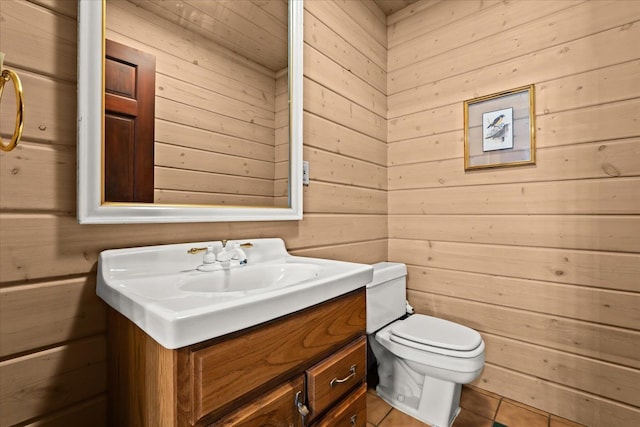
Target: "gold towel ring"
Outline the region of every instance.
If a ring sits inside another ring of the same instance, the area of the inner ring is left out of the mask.
[[[0,149],[3,151],[11,151],[16,147],[21,137],[23,128],[24,104],[23,91],[20,79],[16,73],[8,69],[4,69],[1,74],[0,81],[0,98],[1,98],[5,83],[10,80],[12,80],[14,86],[16,98],[16,107],[17,107],[15,128],[13,135],[9,144],[5,145],[0,136]]]

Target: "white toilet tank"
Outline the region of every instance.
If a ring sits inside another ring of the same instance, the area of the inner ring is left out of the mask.
[[[373,333],[388,324],[406,314],[406,278],[407,272],[406,265],[402,263],[384,262],[373,264],[374,271],[372,282],[366,285],[367,334]]]

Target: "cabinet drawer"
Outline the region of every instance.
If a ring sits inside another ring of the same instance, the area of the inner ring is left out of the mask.
[[[292,316],[288,316],[230,338],[191,347],[186,354],[185,373],[190,374],[190,378],[185,375],[181,380],[190,386],[184,396],[179,394],[178,398],[184,397],[184,408],[191,408],[190,425],[197,425],[201,419],[217,412],[226,412],[239,398],[250,398],[257,389],[290,373],[303,373],[306,362],[350,342],[355,337],[364,333],[366,324],[365,291],[362,290],[319,305]],[[361,371],[365,370],[363,365],[357,367]],[[345,368],[347,373],[350,365]]]
[[[235,427],[274,426],[301,427],[301,418],[296,409],[295,400],[297,393],[304,394],[304,381],[302,375],[295,379],[258,398],[221,419],[208,425],[211,427],[216,426]]]
[[[341,402],[317,422],[312,427],[366,427],[366,400],[367,386],[363,383],[360,387],[348,396]]]
[[[306,371],[308,398],[308,405],[311,412],[310,419],[314,418],[336,402],[363,380],[365,374],[366,354],[366,339],[364,335],[339,351]]]

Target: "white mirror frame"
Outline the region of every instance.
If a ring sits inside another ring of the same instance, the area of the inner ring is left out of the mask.
[[[289,208],[269,207],[238,207],[102,203],[102,149],[103,127],[103,80],[104,46],[103,1],[79,0],[78,19],[78,138],[77,145],[78,201],[77,212],[78,222],[82,224],[206,222],[296,220],[302,219],[303,209],[302,163],[303,135],[302,118],[303,78],[303,0],[289,0],[289,69],[290,109]]]

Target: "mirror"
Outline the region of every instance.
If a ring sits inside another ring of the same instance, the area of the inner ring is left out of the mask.
[[[284,1],[245,0],[206,2],[184,0],[176,2],[151,2],[140,0],[116,0],[104,2],[79,0],[78,65],[78,219],[80,223],[205,222],[220,221],[296,220],[302,218],[302,0]],[[105,129],[110,138],[109,95],[104,95],[104,82],[113,68],[104,60],[106,39],[155,56],[157,65],[155,75],[155,132],[151,167],[154,178],[150,202],[125,202],[105,197],[105,183],[109,182],[109,167],[105,168]],[[278,39],[276,10],[288,9],[288,57],[273,51],[274,37]],[[265,15],[275,26],[262,25],[265,34],[258,33],[256,23],[264,21]],[[237,23],[241,16],[250,18],[252,28]],[[248,77],[243,87],[234,87],[230,82]],[[260,6],[261,19],[250,10]],[[151,41],[141,41],[141,35],[151,35]],[[242,36],[250,38],[249,44],[239,42]],[[225,35],[226,39],[216,39],[213,33]],[[125,19],[127,13],[133,14],[133,21]],[[261,47],[258,40],[266,40],[267,44]],[[243,9],[235,11],[230,8],[239,5]]]

